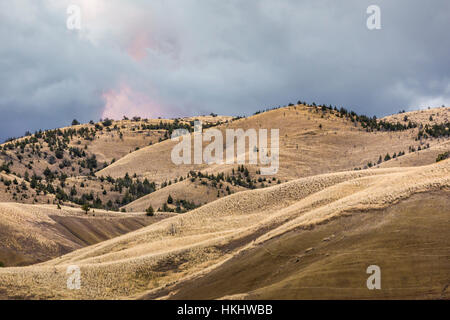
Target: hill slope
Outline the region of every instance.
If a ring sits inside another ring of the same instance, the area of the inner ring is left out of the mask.
[[[298,105],[273,110],[255,115],[251,117],[237,120],[218,126],[220,130],[241,128],[245,130],[252,128],[256,130],[262,128],[280,130],[280,170],[277,176],[283,180],[289,180],[312,175],[362,168],[370,162],[376,164],[379,156],[385,157],[388,152],[391,156],[402,151],[408,153],[411,146],[418,150],[418,146],[436,145],[442,142],[431,138],[425,141],[417,141],[418,127],[400,131],[380,131],[368,132],[357,121],[351,121],[348,115],[344,116],[339,111],[329,110],[323,111],[318,107]],[[176,143],[169,140],[152,146],[147,147],[126,156],[115,163],[98,172],[97,175],[120,177],[127,172],[150,177],[156,181],[160,182],[184,176],[191,170],[198,170],[207,169],[211,172],[222,170],[227,166],[183,165],[177,166],[171,162],[171,151]],[[441,115],[447,114],[449,108],[438,108]],[[409,113],[412,118],[414,113]]]
[[[63,207],[59,210],[54,206],[16,204],[12,203],[0,203],[0,262],[5,266],[28,265],[48,260],[62,255],[71,251],[109,239],[143,227],[167,217],[163,214],[153,217],[147,217],[143,214],[121,214],[98,210],[87,215],[78,209]]]
[[[440,191],[447,198],[450,185],[450,160],[428,166],[409,168],[375,169],[322,175],[301,179],[264,189],[241,192],[218,200],[188,213],[169,218],[134,232],[75,251],[59,258],[35,266],[20,268],[6,268],[0,270],[0,292],[3,297],[46,298],[135,298],[144,294],[149,297],[162,297],[175,292],[191,278],[207,274],[227,261],[244,257],[251,251],[286,238],[298,230],[308,230],[318,226],[330,226],[327,232],[346,235],[351,241],[359,229],[369,235],[371,228],[377,227],[369,222],[372,218],[371,209],[385,210],[416,194]],[[396,222],[386,230],[393,230],[393,238],[386,242],[379,241],[373,233],[362,242],[344,241],[343,246],[329,251],[329,258],[338,265],[340,253],[336,250],[356,253],[346,257],[348,262],[363,265],[367,261],[358,257],[358,253],[372,243],[372,249],[376,251],[395,240],[395,230],[401,230],[397,235],[407,243],[407,234],[398,223],[404,219],[404,211],[395,209],[392,214]],[[280,281],[274,281],[274,289],[253,293],[268,283],[249,287],[243,292],[230,292],[218,286],[217,296],[240,293],[256,297],[273,294],[283,287],[291,274],[288,267],[287,273],[280,275]],[[66,289],[66,267],[75,264],[81,267],[83,285],[81,290],[72,291]],[[427,228],[440,233],[448,221],[447,206],[437,204],[441,214],[434,210],[433,218]],[[437,249],[444,251],[439,269],[446,275],[449,267],[445,242]],[[425,251],[429,245],[423,238],[418,238],[414,249]],[[351,220],[354,215],[356,222],[345,227],[347,223],[329,224],[347,217]],[[315,239],[325,234],[317,233],[298,248],[301,252],[308,241],[314,246]],[[306,291],[302,297],[321,297],[320,291]],[[433,278],[432,289],[442,285],[442,277]],[[321,274],[311,268],[309,278],[316,278]],[[424,223],[423,216],[415,214],[410,217]],[[388,246],[385,252],[398,252],[395,246]],[[348,293],[347,297],[362,297],[356,291]],[[196,294],[202,297],[201,288]],[[285,246],[285,242],[278,242],[280,246]],[[406,226],[414,225],[412,220]],[[285,250],[291,250],[287,244]],[[439,237],[430,239],[437,241]]]
[[[448,290],[450,269],[449,254],[450,239],[448,234],[450,205],[449,199],[450,191],[436,191],[431,193],[417,194],[388,208],[363,212],[356,212],[310,229],[301,229],[289,232],[246,251],[234,257],[216,269],[202,276],[165,290],[144,297],[149,298],[157,298],[173,292],[168,298],[173,299],[219,299],[223,298],[252,299],[426,299],[450,299],[450,294]],[[366,283],[368,276],[367,267],[374,264],[379,266],[381,271],[381,290],[367,290]]]
[[[280,130],[280,168],[277,174],[257,187],[268,186],[272,179],[286,181],[321,174],[371,167],[407,167],[433,164],[440,153],[450,150],[449,137],[434,138],[430,137],[418,139],[418,133],[429,123],[429,116],[433,117],[433,123],[448,123],[449,108],[442,108],[418,111],[386,117],[380,120],[404,129],[394,131],[384,130],[369,130],[363,122],[356,120],[357,116],[339,111],[304,105],[298,105],[273,110],[242,119],[232,121],[215,127],[223,132],[227,129],[247,129],[271,128]],[[214,174],[222,173],[230,175],[233,165],[174,165],[171,160],[171,151],[176,143],[168,140],[132,153],[97,173],[98,176],[108,176],[119,177],[130,171],[159,183],[173,182],[181,177],[186,178],[191,170],[199,170],[205,173]],[[203,194],[195,193],[196,185],[184,181],[161,190],[158,194],[151,194],[125,206],[126,210],[141,210],[151,205],[159,208],[172,192],[179,198],[199,203],[207,203],[214,200],[218,192],[220,198],[223,194],[216,188],[206,187]],[[256,172],[260,167],[248,165],[250,172]]]

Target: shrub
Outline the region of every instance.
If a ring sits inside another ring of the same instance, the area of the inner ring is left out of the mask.
[[[48,161],[50,165],[54,164],[56,161],[55,157],[54,156],[50,156]]]
[[[102,122],[102,123],[104,127],[108,127],[112,125],[112,120],[107,118]]]
[[[447,159],[450,158],[450,151],[446,152],[442,154],[439,154],[436,160],[436,162],[439,162]]]
[[[82,205],[82,210],[86,213],[84,214],[88,214],[89,210],[90,210],[90,206],[86,203]]]
[[[62,159],[64,155],[64,151],[61,149],[57,149],[55,152],[55,154],[56,158],[61,159]]]
[[[150,205],[146,210],[146,215],[149,216],[154,216],[154,210],[152,206]]]

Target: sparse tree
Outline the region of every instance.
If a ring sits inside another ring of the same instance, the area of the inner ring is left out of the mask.
[[[154,210],[152,206],[150,205],[146,210],[146,215],[149,216],[154,216]]]
[[[90,210],[90,206],[86,203],[82,205],[82,210],[86,213],[84,214],[88,214],[89,210]]]

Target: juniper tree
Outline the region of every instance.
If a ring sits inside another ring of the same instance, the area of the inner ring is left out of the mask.
[[[154,216],[154,210],[152,206],[150,205],[146,210],[146,215],[149,216]]]
[[[90,208],[89,204],[85,203],[86,204],[83,204],[81,209],[86,213],[84,214],[88,214],[88,213],[90,209]]]

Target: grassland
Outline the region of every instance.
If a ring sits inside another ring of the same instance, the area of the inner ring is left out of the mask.
[[[249,250],[263,246],[298,230],[308,230],[346,217],[367,215],[368,222],[373,215],[370,210],[387,210],[395,204],[405,200],[416,194],[428,195],[432,192],[442,192],[443,198],[447,197],[450,184],[450,161],[446,160],[435,165],[413,168],[375,169],[322,175],[301,179],[264,189],[241,192],[218,200],[186,214],[174,216],[128,234],[87,247],[35,266],[0,270],[0,289],[4,297],[39,298],[76,298],[103,299],[169,296],[177,292],[176,285],[173,292],[169,290],[172,286],[206,274],[233,259],[238,259]],[[70,291],[65,286],[65,273],[67,266],[76,264],[82,269],[83,283],[81,290]],[[434,228],[442,235],[448,229],[445,224],[448,212],[444,206],[437,222],[427,227]],[[444,265],[438,269],[445,273],[448,267],[445,242],[441,247]],[[420,240],[415,249],[426,251],[429,244]],[[223,294],[244,294],[248,292],[227,292]],[[362,297],[355,294],[348,294],[348,298]],[[315,293],[310,297],[321,297]],[[353,240],[347,243],[357,245]],[[360,228],[365,229],[366,225],[362,224]],[[305,242],[301,247],[310,245]],[[415,213],[412,217],[420,218]],[[353,250],[348,246],[347,251]]]
[[[4,266],[20,266],[29,265],[49,260],[80,248],[104,241],[148,225],[171,215],[162,214],[152,217],[148,217],[143,214],[122,214],[97,210],[92,210],[87,214],[79,209],[64,207],[58,209],[52,205],[31,205],[12,203],[0,203],[0,260]]]
[[[321,107],[299,104],[262,113],[246,118],[202,117],[204,121],[223,131],[229,128],[280,128],[280,171],[265,181],[258,175],[256,166],[246,166],[250,187],[232,180],[217,180],[217,175],[246,178],[234,165],[174,165],[169,158],[175,142],[167,139],[172,124],[188,125],[195,119],[173,120],[117,120],[101,130],[94,124],[87,125],[91,136],[87,140],[80,136],[70,139],[68,146],[83,146],[88,158],[94,154],[99,164],[94,170],[73,161],[74,170],[65,167],[59,171],[60,158],[50,169],[54,172],[67,174],[63,182],[56,177],[41,180],[47,185],[52,183],[68,193],[73,189],[93,195],[91,201],[114,202],[114,210],[123,209],[126,213],[95,208],[86,215],[75,202],[58,199],[58,193],[38,192],[24,176],[30,163],[20,159],[20,147],[2,149],[4,162],[14,160],[9,172],[1,171],[3,181],[16,179],[18,183],[0,184],[5,191],[0,204],[0,260],[8,267],[0,268],[0,299],[173,299],[181,298],[248,299],[380,299],[384,298],[447,299],[450,269],[449,231],[450,159],[436,163],[437,156],[449,150],[449,136],[425,137],[418,135],[428,125],[448,122],[448,107],[389,116],[381,121],[403,122],[399,130],[373,130],[346,113]],[[168,202],[169,195],[175,200],[187,200],[201,206],[183,214],[159,212],[148,218],[144,212],[148,207],[160,208]],[[382,267],[382,291],[370,291],[365,287],[366,269],[371,263]],[[67,289],[67,267],[75,264],[81,268],[81,290]],[[42,175],[49,161],[25,145],[23,154],[32,160],[37,173]],[[151,192],[133,192],[145,179],[155,184]],[[50,146],[39,139],[41,153],[51,154]],[[408,121],[414,121],[415,126],[405,128]],[[66,158],[68,149],[62,149]]]

